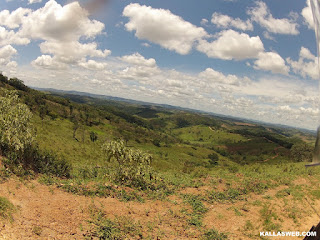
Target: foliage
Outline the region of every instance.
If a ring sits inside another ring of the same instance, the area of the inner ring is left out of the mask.
[[[141,227],[133,222],[133,220],[127,217],[119,217],[113,220],[109,219],[103,211],[92,204],[89,209],[91,218],[88,222],[91,224],[91,228],[86,235],[86,239],[91,239],[94,237],[103,240],[115,239],[119,240],[124,239],[131,239],[136,236],[143,237],[140,231]]]
[[[69,163],[64,159],[59,157],[53,153],[46,151],[41,150],[36,146],[32,146],[25,150],[21,155],[16,152],[12,152],[6,153],[7,158],[3,160],[3,164],[13,173],[20,176],[30,174],[29,169],[36,173],[39,173],[51,175],[59,177],[70,177],[71,167],[70,163]]]
[[[6,198],[4,197],[0,197],[0,218],[5,219],[12,220],[12,213],[14,212],[15,208],[13,204]]]
[[[30,111],[26,105],[19,102],[18,96],[15,91],[2,90],[2,93],[0,97],[0,143],[2,147],[6,146],[11,151],[18,151],[22,152],[31,145],[34,139],[33,134],[32,126],[30,122],[32,115]]]
[[[136,187],[145,188],[147,187],[153,177],[153,171],[151,167],[152,155],[146,154],[139,150],[131,149],[125,146],[124,141],[111,141],[104,144],[102,148],[105,154],[108,161],[114,160],[115,162],[116,173],[112,177],[114,181],[123,184]]]
[[[90,139],[93,143],[94,142],[98,139],[98,136],[96,132],[92,131],[90,133]]]
[[[228,236],[224,233],[220,233],[215,229],[211,229],[209,230],[204,234],[202,239],[205,240],[223,240],[228,239]]]
[[[299,162],[311,161],[312,159],[313,148],[305,143],[299,143],[301,144],[296,144],[291,148],[290,153],[291,156],[294,161]]]
[[[151,142],[157,147],[161,147],[161,143],[160,145],[161,141],[159,139],[155,139]]]
[[[216,165],[219,159],[219,158],[218,154],[214,153],[212,153],[208,155],[210,165],[211,164],[212,165]]]
[[[208,210],[204,205],[199,197],[200,196],[190,195],[192,194],[188,194],[184,195],[184,201],[191,205],[193,212],[191,215],[191,219],[189,221],[190,224],[193,225],[198,226],[202,226],[202,220],[203,216]]]

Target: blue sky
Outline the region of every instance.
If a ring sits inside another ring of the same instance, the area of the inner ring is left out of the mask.
[[[95,0],[68,1],[64,0],[4,0],[0,6],[0,69],[6,75],[18,77],[30,86],[82,91],[192,108],[228,115],[312,129],[316,129],[319,122],[319,72],[317,66],[315,34],[309,1],[275,0],[264,1],[244,0],[204,0],[200,1],[188,0],[147,0],[142,1],[115,0],[111,1]]]

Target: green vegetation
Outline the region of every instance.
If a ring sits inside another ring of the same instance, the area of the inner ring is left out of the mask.
[[[223,240],[228,239],[228,235],[224,233],[220,233],[216,230],[214,229],[212,229],[208,231],[204,234],[203,239],[204,240]]]
[[[30,121],[32,115],[29,109],[26,105],[19,102],[18,96],[15,91],[10,91],[5,89],[1,89],[0,96],[0,141],[1,147],[3,151],[8,151],[15,152],[19,154],[22,154],[24,150],[32,144],[33,140],[33,136],[32,127]]]
[[[85,237],[87,239],[97,238],[102,240],[113,239],[126,239],[136,237],[143,237],[140,230],[141,226],[135,224],[133,220],[127,217],[118,217],[113,220],[109,219],[103,212],[103,211],[92,204],[89,209],[91,218],[88,222],[92,225]]]
[[[15,210],[15,206],[6,198],[4,197],[0,197],[0,218],[3,219],[12,221],[12,214]]]
[[[189,224],[199,227],[202,226],[202,220],[203,216],[208,210],[204,205],[201,200],[199,196],[189,195],[184,195],[183,197],[185,202],[189,204],[192,208],[192,212],[193,213],[189,214],[191,218],[189,220]]]
[[[125,146],[123,141],[114,141],[105,143],[102,147],[103,151],[106,155],[107,161],[114,159],[116,167],[115,168],[115,172],[111,174],[112,180],[117,183],[122,184],[129,186],[138,187],[142,189],[148,188],[150,181],[154,178],[152,168],[150,167],[152,158],[151,155],[146,154],[141,151],[131,149]]]

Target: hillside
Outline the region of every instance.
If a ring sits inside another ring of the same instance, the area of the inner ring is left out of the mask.
[[[9,79],[0,74],[0,96],[5,96],[5,90],[16,90],[20,101],[31,109],[34,141],[26,150],[19,151],[9,148],[6,142],[1,143],[1,173],[0,195],[14,205],[0,211],[4,224],[1,231],[2,238],[41,239],[52,237],[60,239],[126,239],[180,239],[260,239],[259,231],[306,231],[319,221],[315,209],[320,206],[319,182],[320,176],[318,168],[304,168],[305,163],[310,160],[315,139],[314,133],[304,130],[246,121],[175,108],[137,102],[119,101],[60,92],[43,92],[29,88],[18,79]],[[13,219],[10,223],[10,212]]]

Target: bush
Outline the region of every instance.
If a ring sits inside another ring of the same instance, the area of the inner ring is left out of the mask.
[[[213,165],[217,165],[218,163],[219,158],[218,154],[214,153],[212,153],[208,155],[209,161],[210,164]]]
[[[96,132],[92,131],[90,133],[90,139],[93,143],[94,142],[98,139],[98,136]]]
[[[32,144],[33,140],[33,130],[32,126],[30,122],[32,115],[29,109],[26,105],[19,102],[18,96],[15,91],[2,90],[0,93],[0,143],[1,147],[9,150],[21,153]]]
[[[303,144],[297,144],[293,145],[290,151],[290,154],[293,160],[297,162],[312,161],[312,159],[313,147],[310,146],[305,143],[301,143]]]
[[[111,176],[113,181],[118,183],[141,188],[147,188],[152,178],[153,178],[151,165],[152,157],[151,155],[146,154],[139,150],[131,149],[125,146],[123,141],[113,141],[105,143],[102,147],[108,161],[114,161],[116,173]]]
[[[71,165],[64,159],[60,158],[53,153],[45,151],[40,151],[37,146],[32,146],[26,149],[25,149],[22,155],[15,152],[5,152],[7,160],[2,163],[15,174],[18,175],[24,175],[29,173],[29,169],[36,173],[40,173],[44,174],[53,175],[59,177],[70,177]]]

